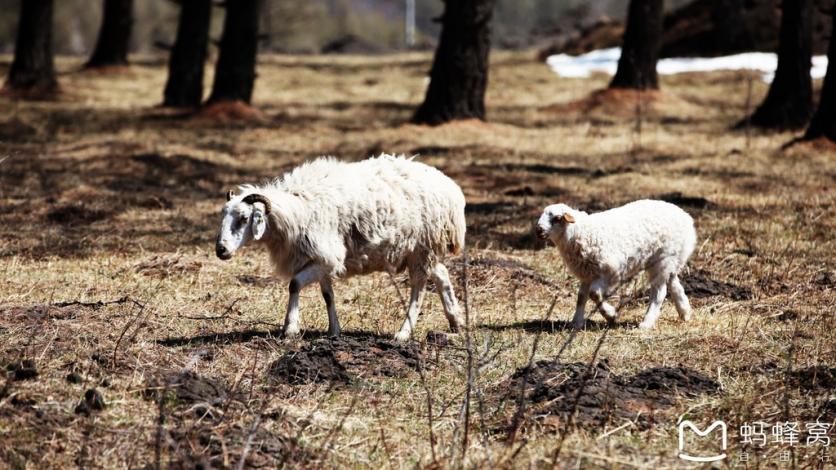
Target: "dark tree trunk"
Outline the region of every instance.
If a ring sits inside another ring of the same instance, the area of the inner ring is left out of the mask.
[[[181,2],[181,7],[176,40],[169,57],[169,74],[164,93],[164,105],[178,107],[200,107],[203,95],[203,76],[208,44],[212,4],[212,0],[189,0]]]
[[[612,88],[649,89],[659,89],[656,68],[660,48],[663,19],[663,0],[631,0],[629,5],[627,23],[623,37],[621,52],[616,73],[608,87]]]
[[[133,0],[104,0],[102,21],[96,45],[93,53],[87,63],[85,67],[96,67],[120,65],[126,65],[128,62],[127,58],[133,20]]]
[[[437,124],[457,119],[485,119],[484,99],[488,78],[488,69],[490,46],[490,22],[496,0],[445,0],[445,9],[441,18],[442,28],[430,75],[430,81],[424,101],[417,110],[412,119],[414,123]]]
[[[828,60],[828,64],[826,74],[823,83],[818,106],[803,139],[809,140],[821,137],[825,137],[831,141],[836,141],[836,34],[831,33],[827,52]],[[836,27],[836,6],[831,13],[833,26]]]
[[[778,63],[775,76],[765,99],[748,120],[751,125],[765,128],[788,129],[799,129],[806,125],[813,111],[811,68],[812,54],[812,0],[784,0],[782,6],[782,14],[778,55]]]
[[[33,93],[48,93],[57,91],[57,82],[55,73],[51,39],[52,34],[53,0],[25,0],[20,2],[21,6],[13,62],[9,71],[6,87],[11,90]]]
[[[215,77],[212,90],[208,102],[212,103],[220,101],[242,101],[248,104],[251,100],[255,77],[255,71],[258,35],[258,20],[260,0],[237,0],[224,3],[226,11],[219,55],[216,65]]]

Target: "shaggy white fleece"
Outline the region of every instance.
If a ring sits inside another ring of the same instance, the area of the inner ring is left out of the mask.
[[[329,311],[330,333],[336,335],[339,331],[330,285],[331,279],[380,271],[397,272],[408,270],[412,286],[412,296],[406,321],[396,337],[402,340],[409,338],[417,316],[427,279],[432,277],[438,288],[451,329],[457,330],[460,324],[457,302],[445,268],[440,262],[448,253],[458,253],[464,245],[466,228],[464,211],[465,199],[460,187],[436,168],[403,157],[383,154],[379,157],[352,163],[323,157],[303,165],[265,185],[243,185],[239,187],[240,194],[230,199],[224,207],[224,219],[218,239],[219,256],[230,256],[239,247],[254,239],[266,245],[277,276],[290,280],[291,298],[285,323],[285,334],[298,334],[298,290],[311,282],[320,282]],[[264,196],[269,203],[269,209],[262,202],[248,203],[243,201],[253,194]],[[263,236],[259,236],[259,210],[265,211]],[[251,229],[236,229],[236,219]]]
[[[605,300],[615,288],[641,271],[646,271],[651,285],[650,304],[640,328],[652,328],[658,318],[663,300],[669,287],[681,320],[687,321],[690,316],[690,306],[678,277],[695,247],[697,238],[692,218],[680,208],[667,202],[654,200],[640,200],[612,209],[591,215],[562,204],[556,204],[546,207],[537,224],[538,234],[543,238],[550,238],[558,247],[561,255],[569,270],[581,281],[574,321],[576,329],[584,327],[584,308],[588,296],[600,305],[602,313],[610,323],[614,321],[617,312]]]

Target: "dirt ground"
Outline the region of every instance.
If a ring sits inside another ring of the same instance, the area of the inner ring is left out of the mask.
[[[677,422],[686,418],[701,426],[722,418],[729,427],[729,467],[791,466],[823,468],[821,443],[807,446],[804,424],[836,422],[835,221],[836,149],[820,143],[785,146],[796,134],[729,130],[767,90],[753,75],[733,71],[663,77],[659,94],[601,93],[608,78],[560,79],[530,53],[494,53],[487,102],[489,122],[463,121],[433,128],[406,124],[423,93],[430,55],[417,53],[375,57],[261,56],[254,103],[259,112],[189,113],[158,108],[166,73],[161,57],[136,57],[129,69],[107,73],[82,72],[79,59],[58,59],[63,95],[51,101],[15,101],[0,96],[0,364],[0,468],[127,468],[326,467],[679,468]],[[240,183],[262,181],[320,154],[355,160],[382,152],[405,153],[443,170],[462,186],[468,199],[468,254],[447,261],[460,299],[467,298],[472,334],[449,335],[437,294],[427,295],[413,343],[391,342],[403,316],[404,276],[376,275],[336,282],[335,291],[344,337],[327,339],[327,316],[317,288],[303,291],[301,339],[280,339],[287,287],[272,278],[265,253],[251,247],[225,263],[214,257],[213,244],[225,191]],[[617,299],[623,316],[612,329],[597,315],[581,333],[568,330],[577,288],[555,249],[532,236],[532,224],[545,204],[561,202],[592,212],[639,198],[661,198],[679,204],[695,218],[700,240],[682,281],[694,307],[693,321],[683,325],[668,301],[654,331],[636,330],[647,303],[642,279],[624,288]],[[798,445],[770,443],[762,448],[743,443],[740,427],[753,421],[802,423]],[[0,73],[5,74],[11,58],[1,57]]]

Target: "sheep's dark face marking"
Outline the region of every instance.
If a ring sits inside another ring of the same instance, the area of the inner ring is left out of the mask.
[[[221,226],[216,241],[216,255],[223,260],[229,260],[237,250],[251,241],[261,239],[265,232],[267,224],[264,205],[260,203],[250,204],[242,202],[240,198],[234,198],[227,202],[221,212],[222,217]]]
[[[563,234],[568,224],[576,222],[572,213],[572,209],[568,206],[564,204],[554,204],[545,208],[536,225],[535,230],[539,238],[544,239],[554,238]]]

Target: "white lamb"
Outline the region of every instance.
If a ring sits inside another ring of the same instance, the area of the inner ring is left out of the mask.
[[[252,240],[267,246],[276,275],[288,281],[290,294],[284,326],[285,336],[294,336],[299,334],[299,291],[309,284],[318,281],[327,307],[330,335],[337,336],[340,332],[333,296],[332,279],[380,271],[397,272],[407,270],[410,278],[411,296],[406,318],[395,339],[408,340],[418,316],[428,278],[432,279],[441,297],[444,312],[452,330],[457,332],[462,324],[456,297],[446,268],[441,262],[447,254],[460,252],[465,240],[465,198],[459,186],[436,168],[402,157],[382,156],[350,164],[330,158],[321,158],[298,167],[284,176],[264,185],[241,185],[237,196],[229,192],[222,213],[223,218],[216,245],[216,255],[223,260],[230,259],[236,250]]]
[[[588,296],[599,305],[602,314],[611,324],[615,321],[617,312],[606,300],[611,291],[643,270],[647,272],[650,283],[650,303],[640,328],[649,329],[653,327],[660,313],[661,305],[666,295],[666,286],[670,290],[680,318],[686,322],[690,317],[690,305],[678,276],[694,249],[697,237],[692,218],[680,208],[670,203],[654,200],[640,200],[612,209],[591,215],[571,208],[563,203],[547,206],[537,223],[538,236],[552,240],[558,247],[561,255],[568,268],[581,281],[573,323],[578,330],[584,326],[584,309]]]

